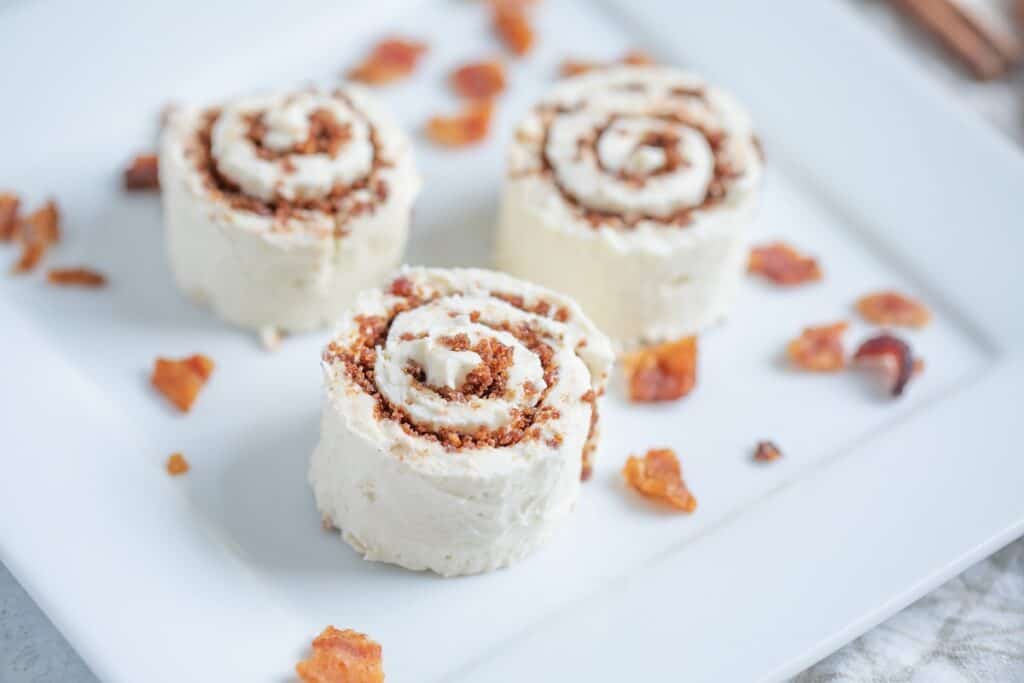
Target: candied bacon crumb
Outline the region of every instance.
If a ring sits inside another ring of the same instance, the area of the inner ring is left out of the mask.
[[[869,294],[862,297],[856,302],[856,307],[861,316],[868,322],[879,325],[920,328],[928,324],[931,318],[930,311],[919,301],[895,291],[886,290]]]
[[[451,77],[452,88],[461,96],[475,99],[490,98],[504,91],[506,84],[505,69],[503,64],[496,60],[465,64],[454,71]]]
[[[63,268],[51,269],[47,274],[47,280],[52,284],[64,286],[76,286],[92,288],[96,288],[104,286],[107,282],[106,278],[103,274],[85,267],[78,267],[76,268]]]
[[[362,62],[348,72],[348,78],[370,85],[381,85],[401,79],[411,74],[428,48],[425,42],[405,38],[391,37],[378,42]]]
[[[170,455],[166,461],[165,468],[168,474],[172,476],[179,476],[187,473],[190,469],[190,464],[179,451]]]
[[[752,248],[749,259],[748,271],[766,278],[777,285],[793,286],[820,280],[822,276],[821,268],[814,258],[803,254],[784,242],[776,242]]]
[[[149,153],[139,155],[134,158],[128,168],[124,172],[124,188],[129,191],[138,190],[159,190],[158,157],[154,154]]]
[[[756,446],[754,455],[754,459],[761,462],[770,462],[779,459],[783,454],[776,444],[770,441],[759,441]]]
[[[679,460],[672,449],[651,449],[641,458],[630,454],[622,472],[626,482],[643,496],[666,503],[679,510],[690,513],[696,509],[698,503],[683,481]]]
[[[843,369],[846,363],[842,337],[849,325],[845,321],[832,324],[805,328],[799,337],[790,341],[787,347],[787,354],[791,362],[799,369],[817,372],[835,372]]]
[[[60,215],[57,205],[53,200],[49,200],[41,207],[26,217],[20,224],[19,235],[22,245],[22,253],[13,270],[17,273],[23,273],[33,270],[42,259],[49,247],[60,241]]]
[[[151,378],[152,385],[183,412],[188,412],[199,393],[212,373],[215,365],[211,358],[201,354],[196,354],[180,360],[157,358]]]
[[[633,49],[628,51],[620,58],[619,63],[631,66],[650,66],[656,63],[654,59],[647,53],[637,49]]]
[[[296,665],[295,669],[302,683],[381,683],[385,680],[382,664],[382,647],[366,635],[349,629],[341,630],[329,625],[312,641],[312,655]]]
[[[688,394],[695,386],[697,363],[697,340],[694,335],[679,340],[645,348],[628,354],[624,358],[624,365],[628,381],[630,400],[636,402],[651,402],[676,400]]]
[[[511,51],[520,56],[527,54],[535,42],[535,33],[531,25],[523,2],[516,0],[492,0],[492,17],[494,29],[500,38]]]
[[[909,344],[894,335],[884,333],[867,339],[859,346],[854,355],[854,360],[858,365],[878,367],[888,373],[891,381],[890,392],[893,397],[897,397],[901,395],[909,381],[919,372],[923,370],[923,363],[919,364],[914,358]]]
[[[411,297],[414,293],[414,286],[411,280],[403,276],[401,276],[393,280],[388,291],[393,295],[403,297]]]
[[[7,242],[12,240],[18,236],[19,228],[18,212],[20,204],[20,199],[15,193],[0,192],[0,242]]]
[[[475,144],[485,139],[488,133],[493,112],[493,103],[488,100],[472,100],[458,114],[451,116],[435,116],[428,121],[426,131],[429,138],[436,143],[448,147],[460,147]]]

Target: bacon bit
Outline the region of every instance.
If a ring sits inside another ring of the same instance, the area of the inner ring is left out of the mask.
[[[683,481],[680,464],[676,455],[671,449],[651,449],[641,458],[630,454],[622,472],[627,484],[646,497],[664,502],[677,509],[690,513],[696,509],[698,503]]]
[[[13,268],[16,273],[24,273],[33,270],[40,261],[49,247],[60,241],[60,234],[59,223],[60,219],[58,207],[53,200],[49,200],[40,208],[25,218],[21,223],[20,234],[23,250],[20,258]]]
[[[179,451],[170,455],[167,460],[165,467],[169,475],[174,476],[179,476],[187,473],[190,469],[190,464]]]
[[[779,285],[789,286],[798,285],[822,279],[822,271],[814,258],[802,254],[784,242],[775,242],[766,245],[755,247],[751,250],[748,266],[748,271],[762,276]]]
[[[919,367],[914,358],[910,347],[906,342],[890,334],[884,333],[868,339],[860,345],[854,355],[854,360],[857,364],[867,367],[876,367],[880,368],[889,374],[891,379],[890,393],[894,397],[901,396],[907,384],[918,371],[918,367],[923,371],[923,363]]]
[[[393,37],[378,42],[360,64],[348,72],[348,77],[353,80],[372,85],[386,84],[403,78],[411,74],[428,48],[425,42],[415,40]]]
[[[411,297],[414,293],[414,286],[410,279],[403,276],[397,278],[391,283],[389,292],[393,295],[403,297]]]
[[[603,66],[600,62],[578,60],[567,58],[562,61],[559,68],[559,75],[562,77],[570,77],[586,73]]]
[[[754,459],[761,462],[770,462],[782,457],[782,452],[772,441],[758,441],[754,455]]]
[[[931,316],[929,310],[919,301],[895,291],[879,291],[861,297],[856,303],[856,308],[863,318],[872,324],[921,328],[929,323]]]
[[[78,286],[92,288],[96,288],[104,286],[107,281],[104,275],[96,271],[83,267],[76,268],[52,269],[48,272],[47,277],[48,281],[52,284],[64,286]]]
[[[159,190],[158,157],[154,154],[142,154],[135,157],[128,168],[124,172],[124,186],[127,191],[146,190]]]
[[[651,402],[676,400],[686,395],[693,389],[696,379],[697,345],[697,337],[691,336],[679,340],[641,349],[624,357],[624,365],[629,385],[629,398],[635,402]]]
[[[0,242],[9,242],[18,236],[19,227],[18,214],[20,203],[20,199],[16,194],[4,192],[0,192]]]
[[[473,100],[459,114],[452,116],[434,116],[427,123],[427,136],[437,144],[450,147],[460,147],[475,144],[485,139],[488,133],[493,112],[493,105],[491,101],[481,100]]]
[[[506,82],[504,65],[497,60],[467,64],[454,71],[451,77],[452,86],[460,96],[475,99],[486,99],[494,96],[505,90]]]
[[[582,60],[566,59],[560,64],[559,73],[561,77],[571,77],[599,69],[607,68],[616,64],[635,66],[650,66],[656,63],[650,56],[640,50],[630,50],[616,61],[609,63]]]
[[[161,358],[156,359],[151,380],[153,386],[183,412],[187,413],[214,369],[214,361],[205,355],[195,354],[184,359],[176,360]]]
[[[841,337],[848,327],[848,322],[839,322],[829,325],[805,328],[799,337],[789,342],[787,349],[787,354],[794,365],[799,369],[817,372],[833,372],[841,370],[845,367],[845,354]]]
[[[652,66],[657,62],[649,55],[641,50],[633,50],[627,51],[619,61],[622,65],[637,66]]]
[[[524,7],[524,3],[514,0],[493,0],[492,5],[492,14],[494,28],[498,35],[508,48],[521,57],[529,52],[535,41],[535,34],[531,26]]]
[[[303,683],[381,683],[385,680],[382,665],[382,647],[362,633],[350,629],[340,630],[333,626],[329,626],[316,637],[312,644],[312,656],[296,665],[296,672]]]

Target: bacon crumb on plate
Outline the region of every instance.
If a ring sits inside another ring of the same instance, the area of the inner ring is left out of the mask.
[[[781,450],[772,441],[759,441],[756,446],[754,455],[754,459],[760,462],[770,462],[778,459],[783,456]]]
[[[349,79],[372,85],[381,85],[393,82],[409,76],[413,72],[428,48],[425,42],[397,37],[390,37],[378,42],[360,64],[347,73]]]
[[[854,362],[859,366],[879,368],[889,376],[889,391],[894,398],[900,396],[911,379],[924,369],[923,362],[916,361],[909,344],[888,332],[866,339],[858,348],[854,355]]]
[[[697,338],[692,336],[678,340],[644,348],[625,355],[623,361],[628,384],[630,400],[634,402],[652,402],[677,400],[690,393],[696,383],[697,357]]]
[[[168,474],[172,476],[179,476],[187,473],[190,469],[190,464],[179,451],[170,455],[167,460],[165,467]]]
[[[132,191],[159,190],[158,158],[156,154],[148,153],[136,156],[124,172],[124,186],[126,190]]]
[[[784,242],[775,242],[764,245],[752,247],[748,264],[748,272],[762,276],[777,285],[794,286],[816,281],[822,278],[821,268],[814,258],[803,254]]]
[[[18,236],[19,228],[18,212],[20,204],[20,199],[16,194],[7,192],[0,192],[0,242],[6,242],[11,241]]]
[[[154,387],[183,412],[188,412],[203,387],[213,372],[214,362],[208,356],[196,354],[180,360],[157,358],[155,362],[151,380]]]
[[[643,496],[665,503],[672,507],[685,512],[694,512],[698,503],[683,481],[680,462],[672,449],[651,449],[641,458],[630,454],[622,472],[626,482]]]
[[[511,51],[520,56],[527,54],[534,45],[536,37],[525,8],[526,4],[518,0],[492,0],[492,18],[495,31],[503,42]]]
[[[435,116],[428,121],[426,131],[428,138],[440,145],[448,147],[462,147],[478,143],[485,139],[488,134],[493,113],[493,103],[488,100],[474,100],[467,103],[461,112],[452,116]]]
[[[17,273],[24,273],[33,270],[41,260],[50,246],[60,241],[60,214],[57,205],[53,200],[49,200],[41,207],[27,216],[20,222],[19,233],[19,238],[22,244],[22,253],[13,270]]]
[[[790,341],[787,347],[787,355],[794,366],[802,370],[817,372],[834,372],[844,369],[846,361],[842,338],[849,325],[845,321],[832,324],[805,328],[799,337]]]
[[[920,328],[928,324],[931,318],[930,312],[924,304],[917,300],[892,290],[883,290],[866,295],[857,300],[856,307],[861,316],[868,322],[878,325]]]
[[[475,99],[485,99],[490,98],[504,91],[506,85],[505,70],[504,66],[500,61],[491,60],[482,62],[468,63],[460,67],[453,72],[451,78],[452,86],[460,96]]]
[[[382,649],[380,645],[361,633],[349,629],[341,630],[329,625],[316,638],[312,644],[312,655],[295,666],[296,672],[303,683],[381,683],[385,680],[382,665]]]
[[[104,286],[107,281],[105,276],[101,273],[85,267],[77,267],[75,268],[57,268],[49,270],[47,274],[47,280],[52,284],[60,286],[74,286],[90,288],[96,288]]]

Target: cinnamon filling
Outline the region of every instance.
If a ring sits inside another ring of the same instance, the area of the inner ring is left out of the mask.
[[[267,131],[262,112],[251,113],[246,118],[249,127],[247,137],[253,144],[259,157],[268,160],[274,160],[296,154],[325,154],[334,158],[343,146],[351,139],[351,125],[339,122],[330,110],[318,109],[309,115],[310,133],[307,139],[285,150],[276,150],[265,146],[264,141]]]

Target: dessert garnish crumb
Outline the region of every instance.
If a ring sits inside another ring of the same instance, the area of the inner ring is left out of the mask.
[[[473,99],[485,99],[493,97],[504,91],[506,85],[505,70],[504,66],[500,61],[490,60],[481,62],[469,63],[460,67],[453,72],[451,78],[452,87],[460,96]]]
[[[302,683],[381,683],[385,680],[382,665],[382,647],[364,634],[349,629],[341,630],[329,625],[312,641],[312,653],[310,657],[298,663],[295,668]]]
[[[489,100],[471,100],[458,114],[451,116],[435,116],[428,121],[426,131],[428,138],[440,145],[450,147],[462,147],[478,143],[485,139],[488,133],[493,112],[493,103]]]
[[[856,307],[861,316],[868,322],[879,325],[921,328],[928,324],[931,318],[930,312],[924,304],[917,300],[893,290],[883,290],[866,295],[857,300]]]
[[[165,467],[168,474],[172,476],[179,476],[187,473],[190,469],[190,464],[180,452],[174,452],[168,458]]]
[[[14,268],[14,273],[24,273],[34,270],[41,260],[50,246],[60,241],[60,214],[56,202],[49,199],[44,205],[20,221],[17,230],[22,246],[22,253]]]
[[[18,211],[20,206],[20,198],[16,194],[8,192],[0,192],[0,242],[9,242],[18,237],[19,227]]]
[[[525,3],[521,0],[491,0],[493,26],[496,33],[507,48],[517,55],[522,56],[528,53],[532,48],[535,42],[536,36],[528,17]]]
[[[124,172],[124,186],[126,190],[134,191],[159,190],[158,158],[155,154],[147,153],[136,156]]]
[[[754,459],[760,462],[770,462],[778,459],[782,457],[782,453],[778,446],[773,441],[762,440],[757,443],[754,455]]]
[[[151,380],[153,386],[183,412],[188,412],[203,387],[212,373],[215,365],[211,358],[201,354],[196,354],[180,360],[157,358],[155,362]]]
[[[894,398],[900,396],[908,383],[915,375],[923,370],[923,363],[915,360],[910,346],[903,340],[889,333],[884,333],[867,339],[859,346],[854,355],[854,361],[858,366],[880,368],[890,379],[889,391]]]
[[[685,512],[693,512],[697,506],[697,502],[683,480],[679,461],[674,451],[670,449],[651,449],[641,458],[630,454],[622,472],[627,484],[646,497],[666,503],[672,507]]]
[[[846,361],[842,338],[849,325],[845,321],[832,324],[805,328],[799,337],[790,341],[787,347],[787,354],[794,367],[803,370],[817,372],[834,372],[842,370],[846,366]]]
[[[382,85],[405,78],[413,72],[428,48],[426,43],[417,40],[398,37],[391,37],[382,40],[376,44],[362,62],[348,72],[348,78],[370,85]]]
[[[604,69],[619,65],[642,66],[654,65],[655,61],[647,54],[639,50],[630,50],[613,62],[601,62],[568,58],[562,61],[559,68],[559,76],[564,77],[569,77],[589,72],[595,70]]]
[[[50,269],[47,274],[47,280],[52,284],[60,286],[73,286],[91,288],[98,288],[106,285],[107,281],[105,275],[89,268],[85,267],[75,267],[73,268],[58,268]]]
[[[679,340],[645,348],[625,355],[624,366],[627,377],[630,401],[638,402],[651,402],[676,400],[688,394],[695,386],[697,363],[697,339],[693,335]]]
[[[748,272],[762,276],[777,285],[794,286],[821,280],[822,272],[818,262],[812,257],[803,254],[784,242],[774,242],[769,244],[752,247],[748,264]]]

